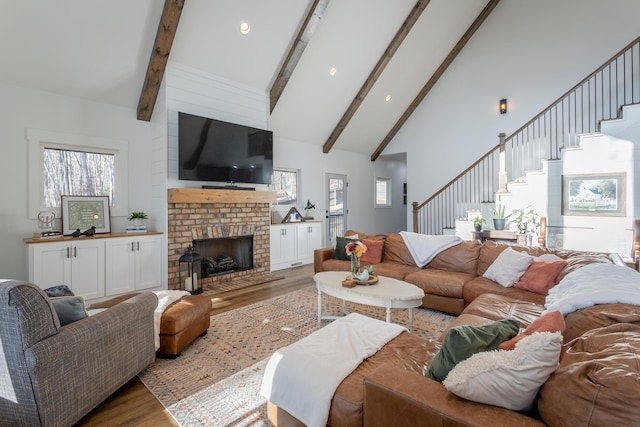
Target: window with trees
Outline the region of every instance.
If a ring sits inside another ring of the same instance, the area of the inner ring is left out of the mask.
[[[277,203],[280,205],[297,205],[298,180],[299,176],[298,171],[294,170],[274,169],[273,172],[273,182],[277,197]]]

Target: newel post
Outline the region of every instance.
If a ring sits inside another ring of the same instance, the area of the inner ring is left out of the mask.
[[[418,232],[418,202],[412,202],[413,212],[413,232]]]
[[[507,186],[506,188],[507,183],[506,162],[505,143],[506,133],[501,133],[498,135],[499,139],[499,168],[498,183],[499,187],[497,193],[500,194],[504,194],[508,193]]]

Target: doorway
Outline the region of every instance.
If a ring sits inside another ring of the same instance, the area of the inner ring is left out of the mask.
[[[347,229],[347,216],[348,212],[347,205],[347,188],[348,184],[346,175],[332,174],[326,174],[326,185],[327,199],[326,222],[327,238],[326,242],[327,246],[335,246],[336,236],[343,236]]]

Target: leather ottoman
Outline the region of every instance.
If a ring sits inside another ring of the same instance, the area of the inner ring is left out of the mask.
[[[211,298],[201,295],[187,295],[166,308],[162,315],[160,323],[160,346],[156,353],[161,357],[177,358],[182,350],[198,337],[206,335],[208,329],[210,325]]]

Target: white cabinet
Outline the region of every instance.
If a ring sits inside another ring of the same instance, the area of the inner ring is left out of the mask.
[[[73,241],[32,244],[28,246],[29,272],[29,281],[36,284],[42,288],[64,284],[68,286],[77,295],[82,295],[87,299],[98,298],[104,296],[105,284],[105,273],[104,242],[100,240],[85,240],[83,241]]]
[[[270,258],[271,271],[312,263],[314,250],[322,247],[322,222],[303,222],[301,223],[293,223],[272,225],[270,235]]]
[[[64,238],[53,241],[27,240],[28,260],[28,280],[42,288],[64,284],[70,287],[74,294],[84,296],[86,300],[108,297],[123,293],[162,287],[162,235],[158,233],[144,235],[112,235],[103,237],[74,239]]]
[[[159,287],[162,279],[161,272],[161,237],[157,235],[135,235],[137,236],[113,238],[105,241],[106,253],[106,295],[111,296],[127,292]]]

